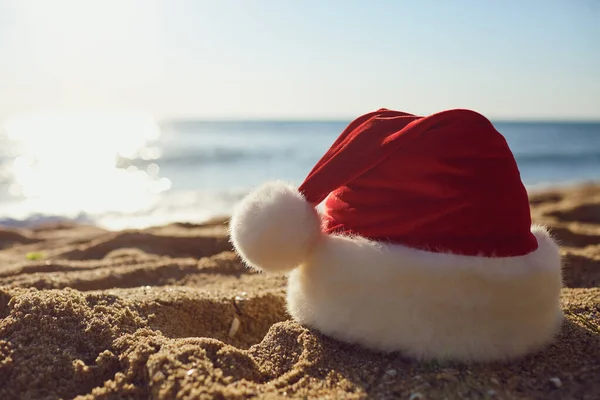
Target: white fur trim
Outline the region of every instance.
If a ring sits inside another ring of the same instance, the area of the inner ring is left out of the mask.
[[[321,234],[319,217],[317,212],[304,198],[295,187],[281,182],[270,182],[260,187],[244,198],[234,211],[230,224],[230,236],[235,249],[247,265],[258,270],[269,271],[288,271],[300,265],[308,256]]]
[[[538,350],[550,342],[560,328],[562,317],[559,301],[562,279],[561,263],[558,246],[543,228],[531,227],[540,245],[537,250],[525,256],[499,258],[433,253],[402,246],[376,243],[365,239],[336,236],[324,236],[308,261],[290,274],[288,286],[288,310],[297,321],[338,339],[382,351],[399,351],[416,359],[448,359],[462,361],[488,361],[512,359]]]

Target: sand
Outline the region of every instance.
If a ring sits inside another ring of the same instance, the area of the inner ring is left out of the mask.
[[[515,362],[502,364],[468,365],[456,363],[418,363],[405,358],[400,354],[379,354],[336,341],[291,322],[285,311],[285,276],[253,273],[243,268],[227,241],[225,220],[217,220],[203,225],[177,224],[144,230],[112,232],[93,227],[64,224],[43,226],[30,230],[0,229],[0,399],[170,399],[313,398],[334,399],[389,398],[412,399],[600,399],[600,185],[587,185],[531,195],[534,220],[549,226],[561,242],[565,264],[562,303],[567,317],[557,341],[541,352]]]

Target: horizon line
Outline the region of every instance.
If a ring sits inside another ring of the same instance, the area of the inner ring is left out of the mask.
[[[157,123],[189,123],[196,122],[219,123],[244,123],[267,122],[287,122],[300,123],[304,122],[319,123],[346,123],[354,120],[359,116],[349,117],[253,117],[248,117],[236,116],[228,117],[176,116],[174,117],[165,117],[156,119]],[[581,123],[600,124],[600,117],[592,118],[562,117],[558,118],[554,117],[496,117],[487,117],[492,123]]]

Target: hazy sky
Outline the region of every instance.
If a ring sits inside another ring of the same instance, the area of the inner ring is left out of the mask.
[[[600,1],[596,0],[411,0],[301,0],[138,0],[0,0],[0,121],[19,114],[50,109],[145,110],[158,117],[243,118],[348,118],[383,106],[416,113],[428,113],[455,107],[471,107],[493,118],[575,118],[600,119]]]

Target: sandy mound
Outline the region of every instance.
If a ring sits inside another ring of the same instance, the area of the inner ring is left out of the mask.
[[[600,185],[543,192],[531,197],[535,220],[550,226],[563,245],[565,285],[563,303],[567,318],[557,342],[540,353],[514,363],[482,365],[415,363],[397,354],[378,354],[330,339],[288,320],[285,310],[285,277],[260,275],[244,269],[230,249],[223,220],[203,225],[178,224],[138,231],[108,232],[90,226],[52,225],[30,230],[0,230],[0,399],[116,398],[320,398],[487,399],[600,399]]]

